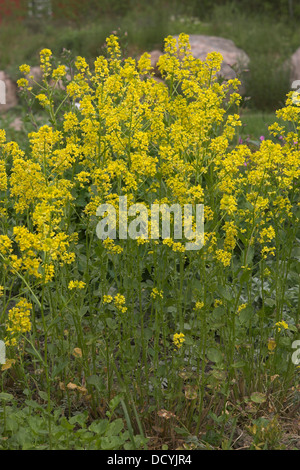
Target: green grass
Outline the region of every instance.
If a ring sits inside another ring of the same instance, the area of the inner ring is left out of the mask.
[[[274,113],[268,112],[262,112],[251,110],[246,110],[241,113],[242,129],[240,133],[240,137],[245,140],[247,138],[255,140],[259,140],[260,137],[263,136],[267,139],[270,139],[270,134],[267,128],[276,121],[278,121]]]

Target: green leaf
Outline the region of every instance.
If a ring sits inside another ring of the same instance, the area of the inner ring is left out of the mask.
[[[47,402],[48,400],[48,395],[47,393],[43,391],[39,391],[39,395],[43,400]]]
[[[14,397],[13,395],[8,393],[3,392],[1,393],[0,394],[0,400],[7,401],[11,401],[15,398]]]
[[[90,425],[88,429],[93,432],[99,435],[101,435],[105,434],[109,424],[108,420],[105,419],[100,421],[95,421]]]
[[[106,436],[112,436],[117,435],[123,430],[124,426],[123,420],[120,418],[119,418],[110,423],[106,432]]]
[[[232,299],[232,295],[228,287],[220,286],[218,286],[217,290],[220,296],[226,300],[229,301],[233,300]]]
[[[106,317],[106,321],[108,328],[112,329],[116,329],[117,328],[117,324],[116,324],[115,320],[111,319],[113,318],[108,317],[107,319]]]
[[[245,362],[243,361],[239,361],[237,362],[232,364],[231,367],[233,368],[237,368],[235,369],[240,368],[241,368],[245,366]]]
[[[184,436],[189,436],[189,432],[184,428],[179,427],[175,427],[173,430],[178,434]]]
[[[211,361],[217,363],[218,363],[222,362],[223,358],[222,354],[217,348],[211,347],[213,348],[209,348],[207,352],[207,358]]]
[[[148,328],[145,328],[143,332],[144,334],[144,339],[147,341],[151,339],[153,335],[153,333],[152,329]]]
[[[101,391],[103,387],[102,381],[100,377],[96,375],[93,375],[89,377],[88,376],[87,380],[86,380],[89,385],[93,385],[96,389],[97,391],[101,392]]]
[[[60,374],[65,368],[69,362],[69,359],[65,359],[67,360],[63,360],[54,367],[52,372],[51,377],[54,378],[60,375]]]
[[[253,392],[250,397],[251,401],[252,401],[259,404],[264,403],[266,400],[266,395],[260,392]]]
[[[253,316],[253,310],[251,307],[247,307],[241,311],[239,315],[239,321],[241,325],[243,325],[248,326]]]
[[[246,269],[244,270],[243,271],[243,272],[240,277],[240,282],[241,284],[246,283],[247,283],[250,277],[251,275],[252,277],[252,271],[250,269]]]
[[[110,437],[105,437],[101,438],[101,449],[104,450],[118,450],[123,443],[123,440],[118,436],[108,436]]]

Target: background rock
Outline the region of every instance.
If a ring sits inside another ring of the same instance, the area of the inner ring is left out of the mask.
[[[300,46],[294,53],[291,57],[289,62],[290,70],[290,78],[291,82],[298,80],[300,80]]]
[[[31,87],[35,85],[35,82],[39,83],[42,81],[43,73],[40,67],[41,66],[32,66],[29,73],[26,77],[29,83],[29,87],[30,85]],[[34,78],[29,78],[32,77]]]
[[[222,54],[223,60],[220,72],[216,75],[223,76],[225,80],[233,79],[237,77],[241,80],[242,78],[240,75],[247,70],[250,62],[250,59],[244,51],[236,46],[232,40],[219,37],[202,35],[193,35],[189,35],[189,40],[193,57],[201,60],[205,60],[208,53],[214,52],[218,52]],[[151,63],[154,69],[155,76],[159,76],[159,72],[157,68],[157,64],[159,57],[164,53],[160,51],[155,50],[150,52],[151,58]],[[244,90],[242,86],[239,90],[242,94]],[[179,36],[174,36],[178,42]]]
[[[222,53],[223,61],[219,74],[223,76],[226,80],[236,78],[237,74],[241,73],[248,67],[250,60],[247,54],[241,49],[237,47],[232,40],[226,39],[220,37],[200,35],[190,35],[189,40],[193,57],[201,60],[205,60],[208,53],[215,52]],[[178,40],[178,36],[174,36],[177,40]]]
[[[4,113],[5,112],[11,108],[17,105],[18,101],[17,91],[17,87],[13,80],[11,80],[9,76],[3,71],[0,71],[0,81],[4,83],[6,85],[3,87],[5,94],[5,103],[0,102],[0,113]],[[2,91],[2,86],[1,89]]]

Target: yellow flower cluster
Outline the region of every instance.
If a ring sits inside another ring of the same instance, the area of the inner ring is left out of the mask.
[[[21,298],[16,305],[16,306],[9,310],[8,315],[8,321],[6,327],[7,336],[5,339],[5,343],[8,345],[13,346],[17,345],[18,340],[19,336],[31,330],[31,326],[30,315],[32,308],[32,304],[28,302],[25,298]]]
[[[282,329],[288,329],[288,326],[287,321],[286,323],[283,319],[282,321],[276,322],[275,326],[277,326],[277,329],[279,333]]]
[[[124,296],[118,293],[114,298],[114,304],[118,311],[122,313],[126,313],[127,309],[127,308],[125,305],[126,300]]]
[[[240,85],[237,80],[219,82],[216,73],[221,68],[222,56],[211,52],[204,62],[192,57],[188,34],[181,34],[177,40],[170,36],[165,41],[165,50],[157,64],[164,81],[154,80],[149,54],[144,54],[137,62],[132,58],[122,59],[118,38],[114,35],[107,37],[107,57],[97,57],[92,68],[83,57],[76,57],[74,79],[66,78],[66,68],[60,65],[53,70],[51,49],[43,49],[39,55],[45,84],[35,98],[51,115],[51,124],[43,125],[28,135],[28,147],[25,152],[16,142],[5,142],[5,132],[0,131],[0,221],[4,231],[0,235],[0,256],[6,269],[34,277],[38,285],[53,279],[58,269],[74,262],[84,243],[74,246],[84,230],[89,235],[96,232],[96,211],[100,204],[111,204],[119,216],[119,195],[127,196],[128,205],[142,203],[150,214],[152,204],[204,205],[205,230],[204,245],[200,253],[188,253],[184,239],[158,237],[151,243],[139,235],[133,242],[135,253],[163,254],[172,260],[177,252],[181,261],[187,258],[199,269],[199,260],[209,269],[214,266],[225,273],[237,265],[236,252],[246,254],[241,264],[246,265],[251,246],[264,258],[275,255],[278,245],[278,228],[293,220],[299,197],[300,151],[295,143],[300,127],[300,111],[289,96],[285,107],[276,114],[284,121],[293,121],[296,131],[290,132],[276,123],[269,129],[273,135],[282,135],[284,144],[265,139],[253,153],[247,145],[234,145],[233,138],[241,122],[238,114],[227,112],[225,104],[235,107],[241,102],[238,93],[229,93]],[[107,238],[95,241],[101,261],[116,264],[127,257],[129,243]],[[66,81],[67,101],[58,105],[62,113],[53,114],[54,96],[50,84],[64,77]],[[125,313],[127,309],[124,295],[103,297],[103,303],[113,303],[117,311]],[[80,281],[70,281],[69,289],[84,288]],[[159,286],[151,293],[151,298],[163,298]],[[174,334],[177,347],[182,345],[184,334]],[[27,75],[31,69],[24,63],[19,70]],[[14,222],[13,229],[8,230],[7,216]],[[196,312],[204,307],[200,301],[195,304]],[[21,78],[18,85],[26,87],[26,78]],[[173,215],[170,219],[171,230],[175,224]],[[149,228],[156,232],[155,222]],[[117,220],[117,238],[120,224]],[[81,233],[74,232],[79,225]]]
[[[155,288],[152,289],[151,296],[154,299],[159,298],[163,298],[163,292],[155,287]]]
[[[173,335],[173,343],[179,350],[182,347],[183,343],[185,340],[185,335],[182,333],[177,333]]]
[[[124,296],[118,293],[114,297],[110,295],[104,295],[103,298],[103,303],[106,304],[111,304],[113,303],[117,310],[121,313],[126,313],[127,309],[126,305],[125,307],[126,300]]]
[[[49,49],[46,48],[40,51],[40,66],[44,74],[44,77],[46,77],[49,75],[50,75],[51,66],[51,62],[50,60],[52,56],[52,51]]]
[[[86,283],[82,281],[74,280],[76,281],[71,280],[68,285],[68,287],[70,290],[77,289],[84,289],[86,285]]]

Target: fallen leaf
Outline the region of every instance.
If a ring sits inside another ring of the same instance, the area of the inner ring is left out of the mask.
[[[170,419],[172,417],[176,417],[176,415],[169,411],[164,409],[158,411],[158,416],[159,416],[165,419]]]
[[[1,370],[7,370],[11,368],[14,363],[15,365],[16,360],[12,359],[6,359],[6,360],[5,364],[2,365]]]
[[[79,348],[74,348],[73,353],[74,356],[80,358],[82,357],[82,350]]]
[[[197,398],[197,393],[196,389],[189,385],[188,384],[185,388],[185,395],[186,399],[191,400],[193,400]]]
[[[65,385],[63,382],[59,382],[59,389],[63,391],[65,391],[66,390]]]
[[[255,403],[264,403],[266,400],[266,396],[262,393],[258,392],[254,392],[253,394],[252,392],[250,399]]]
[[[67,388],[70,390],[75,390],[79,387],[77,385],[71,382],[70,381],[67,385]]]

